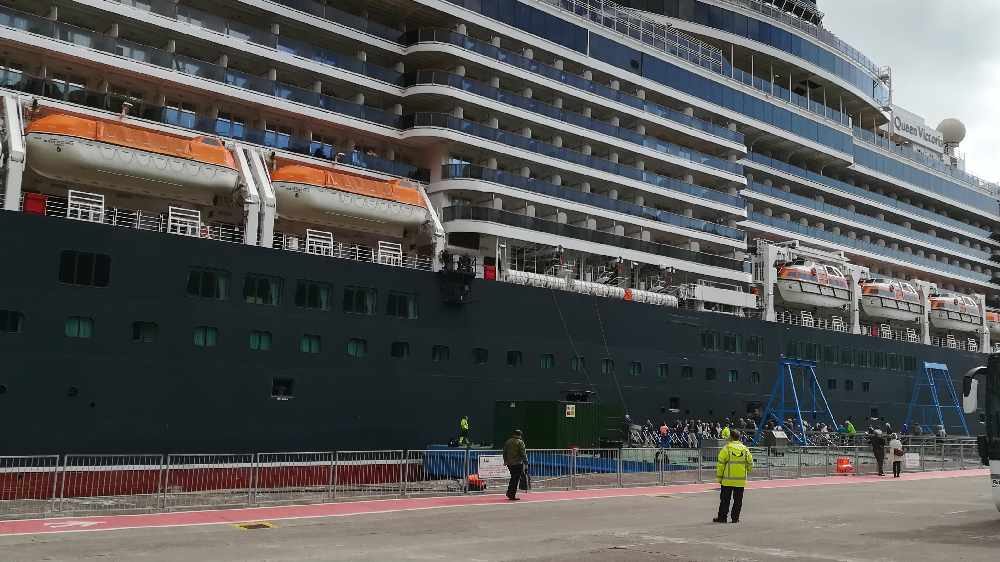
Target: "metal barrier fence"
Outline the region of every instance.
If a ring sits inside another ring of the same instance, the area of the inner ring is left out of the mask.
[[[499,450],[442,448],[425,450],[294,452],[243,454],[98,455],[0,456],[0,519],[65,515],[134,513],[190,509],[339,501],[358,499],[505,493],[508,475]],[[528,449],[527,454],[531,490],[559,490],[666,485],[715,482],[719,448],[685,449],[628,448],[624,449]],[[750,480],[805,478],[836,475],[870,475],[878,473],[878,462],[869,446],[751,448],[755,463]],[[904,472],[972,469],[982,465],[974,443],[927,441],[904,446],[906,456],[897,457],[889,450],[882,469],[891,474],[893,461],[900,461]]]

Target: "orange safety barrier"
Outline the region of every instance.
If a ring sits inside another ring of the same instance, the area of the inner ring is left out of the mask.
[[[846,457],[838,457],[836,463],[836,472],[839,474],[850,474],[854,472],[854,468],[851,463],[850,458]]]

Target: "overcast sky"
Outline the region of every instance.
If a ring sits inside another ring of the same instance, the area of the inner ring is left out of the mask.
[[[1000,0],[819,0],[825,15],[824,26],[865,54],[879,66],[892,66],[895,103],[925,118],[932,128],[945,118],[954,117],[964,122],[969,133],[959,149],[966,154],[968,171],[990,181],[1000,181],[1000,51],[996,47],[996,37],[1000,32]]]

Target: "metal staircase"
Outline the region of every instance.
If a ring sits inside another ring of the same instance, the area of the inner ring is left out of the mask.
[[[904,423],[912,430],[915,422],[926,433],[934,433],[938,426],[948,429],[960,430],[964,436],[969,436],[969,430],[960,401],[947,365],[938,363],[924,362],[920,374],[915,378],[913,390]],[[960,423],[947,426],[945,419],[945,411],[954,410]],[[939,393],[942,386],[946,389],[948,402],[943,405]],[[922,402],[922,389],[926,389],[929,402]],[[920,417],[918,421],[914,419],[915,415]]]

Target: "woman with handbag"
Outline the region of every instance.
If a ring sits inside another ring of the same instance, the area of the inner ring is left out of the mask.
[[[893,473],[894,478],[900,477],[904,452],[902,444],[897,433],[892,434],[888,449],[891,456]]]

